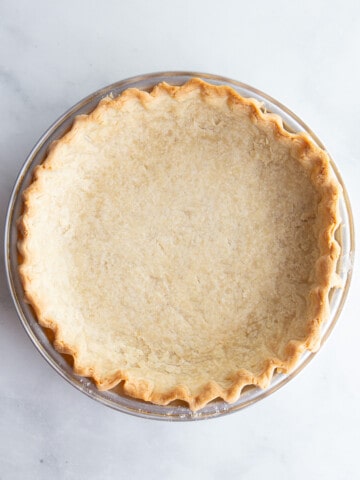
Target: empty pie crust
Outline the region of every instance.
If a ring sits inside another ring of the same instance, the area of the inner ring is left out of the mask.
[[[235,402],[246,385],[267,388],[275,371],[288,373],[294,367],[305,350],[315,351],[319,346],[321,327],[329,313],[329,290],[337,283],[335,271],[340,249],[333,236],[339,223],[338,206],[340,186],[332,175],[328,156],[303,133],[294,134],[285,129],[279,116],[266,112],[257,100],[243,98],[228,86],[213,86],[196,78],[181,86],[158,85],[150,93],[130,88],[116,98],[104,98],[91,114],[77,117],[70,131],[52,145],[45,161],[36,169],[32,183],[25,192],[23,214],[20,220],[20,273],[26,297],[33,308],[40,324],[55,333],[54,347],[60,352],[73,355],[75,374],[92,377],[100,391],[110,389],[121,383],[125,394],[161,405],[177,400],[185,401],[193,411],[219,397],[228,402]]]

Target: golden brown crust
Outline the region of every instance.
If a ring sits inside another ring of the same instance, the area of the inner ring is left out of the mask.
[[[130,396],[161,405],[165,405],[174,400],[184,400],[192,410],[198,410],[214,399],[219,397],[228,402],[235,402],[246,385],[254,385],[264,388],[268,386],[276,369],[287,374],[294,367],[305,350],[315,351],[319,345],[321,328],[328,315],[329,305],[329,291],[333,285],[335,270],[340,248],[334,237],[335,231],[339,223],[338,202],[340,187],[331,174],[328,155],[315,145],[305,133],[290,133],[285,129],[279,116],[263,112],[260,105],[256,100],[243,98],[229,87],[210,85],[199,79],[193,79],[181,86],[171,86],[164,83],[157,86],[149,93],[133,89],[126,90],[117,98],[104,98],[90,115],[77,117],[71,130],[61,139],[53,144],[44,163],[35,169],[33,182],[24,194],[24,207],[23,214],[19,221],[19,228],[22,238],[19,242],[19,249],[22,259],[20,274],[26,297],[33,308],[40,324],[53,330],[55,334],[54,346],[59,352],[72,355],[74,359],[74,372],[80,375],[92,377],[100,390],[108,390],[123,381],[124,392]],[[64,342],[60,325],[46,314],[46,299],[38,297],[31,286],[33,280],[26,272],[26,266],[31,263],[28,220],[33,214],[33,197],[41,193],[44,171],[52,169],[55,153],[59,146],[69,144],[85,122],[101,121],[104,113],[109,107],[121,110],[130,102],[138,101],[146,110],[154,98],[164,95],[180,100],[194,90],[200,92],[202,99],[207,102],[220,97],[227,99],[227,104],[233,112],[240,106],[246,109],[254,125],[261,125],[262,129],[271,131],[279,143],[289,143],[294,156],[309,175],[311,181],[321,200],[318,207],[319,231],[318,248],[320,253],[316,262],[315,276],[310,294],[310,305],[311,315],[308,320],[306,338],[301,340],[295,339],[288,343],[285,350],[286,358],[268,358],[261,373],[257,375],[245,369],[241,369],[231,375],[231,385],[226,388],[222,387],[215,381],[208,382],[195,396],[186,385],[178,385],[167,391],[159,391],[151,381],[134,378],[124,368],[107,376],[97,374],[96,367],[84,367],[79,359],[79,352]]]

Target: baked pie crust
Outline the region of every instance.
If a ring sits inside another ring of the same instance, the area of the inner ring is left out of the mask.
[[[33,181],[24,194],[24,210],[20,222],[20,273],[26,297],[32,306],[41,325],[54,331],[56,350],[73,356],[75,373],[93,378],[100,391],[110,389],[121,383],[127,395],[162,405],[178,399],[187,402],[192,410],[198,410],[217,397],[234,403],[246,385],[268,386],[275,371],[290,372],[305,350],[318,349],[321,327],[329,313],[328,293],[336,281],[335,269],[340,249],[333,235],[339,223],[338,210],[339,185],[332,175],[327,154],[313,143],[305,133],[291,133],[285,129],[279,116],[266,112],[257,100],[243,98],[228,86],[213,86],[196,78],[179,87],[161,83],[149,93],[130,88],[116,98],[104,98],[91,114],[77,117],[71,130],[52,145],[45,162],[36,168]]]

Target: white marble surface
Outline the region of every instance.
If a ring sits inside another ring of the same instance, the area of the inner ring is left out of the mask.
[[[75,102],[96,89],[123,78],[146,72],[183,69],[216,73],[238,79],[265,91],[287,105],[308,123],[323,141],[337,162],[349,191],[358,228],[360,207],[359,86],[360,10],[358,0],[329,1],[307,0],[300,2],[255,0],[251,2],[221,1],[92,1],[4,1],[0,2],[0,220],[2,237],[7,202],[18,171],[34,143],[51,122]],[[53,371],[36,351],[17,318],[6,285],[1,252],[0,292],[0,479],[150,479],[211,478],[344,479],[360,478],[358,446],[360,442],[359,336],[359,260],[356,261],[352,288],[338,325],[319,355],[296,379],[264,402],[226,418],[194,423],[174,424],[139,419],[110,410],[78,392]]]

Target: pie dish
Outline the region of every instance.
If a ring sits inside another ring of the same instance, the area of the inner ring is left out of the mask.
[[[20,272],[25,292],[41,325],[55,331],[55,348],[73,356],[75,373],[93,378],[99,389],[109,389],[122,382],[125,394],[161,405],[182,399],[195,411],[217,397],[233,403],[246,385],[268,386],[274,371],[289,372],[295,365],[303,351],[318,349],[321,327],[328,316],[328,293],[337,282],[335,270],[340,250],[333,236],[339,223],[338,210],[339,185],[331,173],[328,156],[304,134],[294,134],[285,130],[279,117],[265,112],[257,101],[243,98],[229,87],[213,85],[194,79],[179,87],[160,84],[150,93],[131,89],[116,98],[106,97],[90,115],[78,117],[71,130],[52,146],[47,158],[36,170],[33,182],[24,194],[24,211],[19,223],[22,236],[19,243],[21,258]]]

